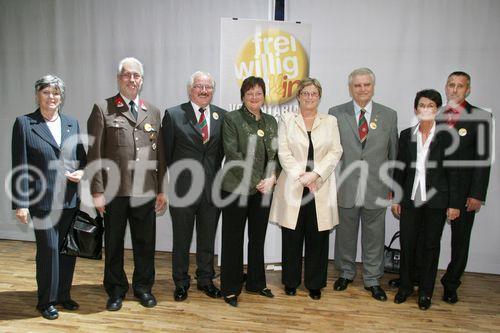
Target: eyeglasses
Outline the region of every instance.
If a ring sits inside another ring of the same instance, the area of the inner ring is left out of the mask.
[[[299,94],[303,97],[310,97],[314,98],[319,97],[319,93],[317,92],[313,92],[303,91]]]
[[[55,97],[60,97],[61,95],[62,94],[58,91],[51,91],[45,90],[47,91],[41,91],[41,93],[44,97],[49,98],[50,96]]]
[[[263,92],[257,92],[253,93],[249,92],[247,92],[246,91],[245,96],[250,98],[251,97],[262,97],[264,95]]]
[[[200,90],[200,91],[204,89],[207,91],[209,91],[213,90],[213,86],[211,85],[195,84],[192,87],[195,89]]]
[[[120,76],[125,79],[130,80],[133,78],[135,80],[141,79],[142,77],[142,75],[138,73],[124,72],[125,73],[121,73]]]

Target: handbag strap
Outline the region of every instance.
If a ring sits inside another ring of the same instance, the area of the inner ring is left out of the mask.
[[[399,238],[400,236],[400,231],[397,231],[392,237],[390,242],[388,246],[390,248],[395,240]]]

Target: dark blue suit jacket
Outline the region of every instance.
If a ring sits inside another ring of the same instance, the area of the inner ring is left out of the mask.
[[[78,185],[70,181],[63,174],[67,171],[73,171],[84,168],[86,164],[86,155],[83,145],[78,137],[79,127],[77,120],[64,114],[60,114],[61,122],[61,148],[56,142],[43,118],[39,109],[34,112],[17,118],[13,126],[12,145],[12,209],[27,208],[31,210],[40,210],[49,211],[53,209],[63,209],[76,207],[78,203]]]

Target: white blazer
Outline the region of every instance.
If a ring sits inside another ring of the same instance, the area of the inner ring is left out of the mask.
[[[278,154],[282,170],[277,182],[274,192],[269,221],[277,223],[283,227],[295,230],[299,213],[304,188],[297,179],[301,173],[305,172],[308,156],[309,140],[304,120],[300,114],[288,113],[283,115],[279,123],[278,136],[279,149]],[[319,231],[329,230],[339,223],[338,218],[336,183],[334,170],[343,153],[336,117],[330,115],[318,113],[311,130],[311,138],[314,149],[314,171],[320,176],[316,182],[318,189],[314,195],[315,199],[316,213]]]

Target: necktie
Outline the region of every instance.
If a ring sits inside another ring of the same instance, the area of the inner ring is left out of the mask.
[[[447,119],[446,121],[448,126],[451,127],[455,127],[455,125],[457,122],[460,116],[460,110],[454,108],[448,107],[445,112],[446,116],[447,114]]]
[[[134,101],[130,101],[129,106],[130,104],[130,110],[135,120],[137,120],[138,115],[136,103],[135,105]]]
[[[205,116],[205,110],[202,108],[199,109],[200,115],[198,125],[201,131],[202,135],[203,144],[205,144],[209,141],[208,128],[207,122]]]
[[[360,139],[360,142],[362,143],[363,149],[365,144],[367,133],[368,135],[368,125],[365,116],[364,116],[366,112],[364,109],[361,109],[361,111],[358,123],[358,131]]]

